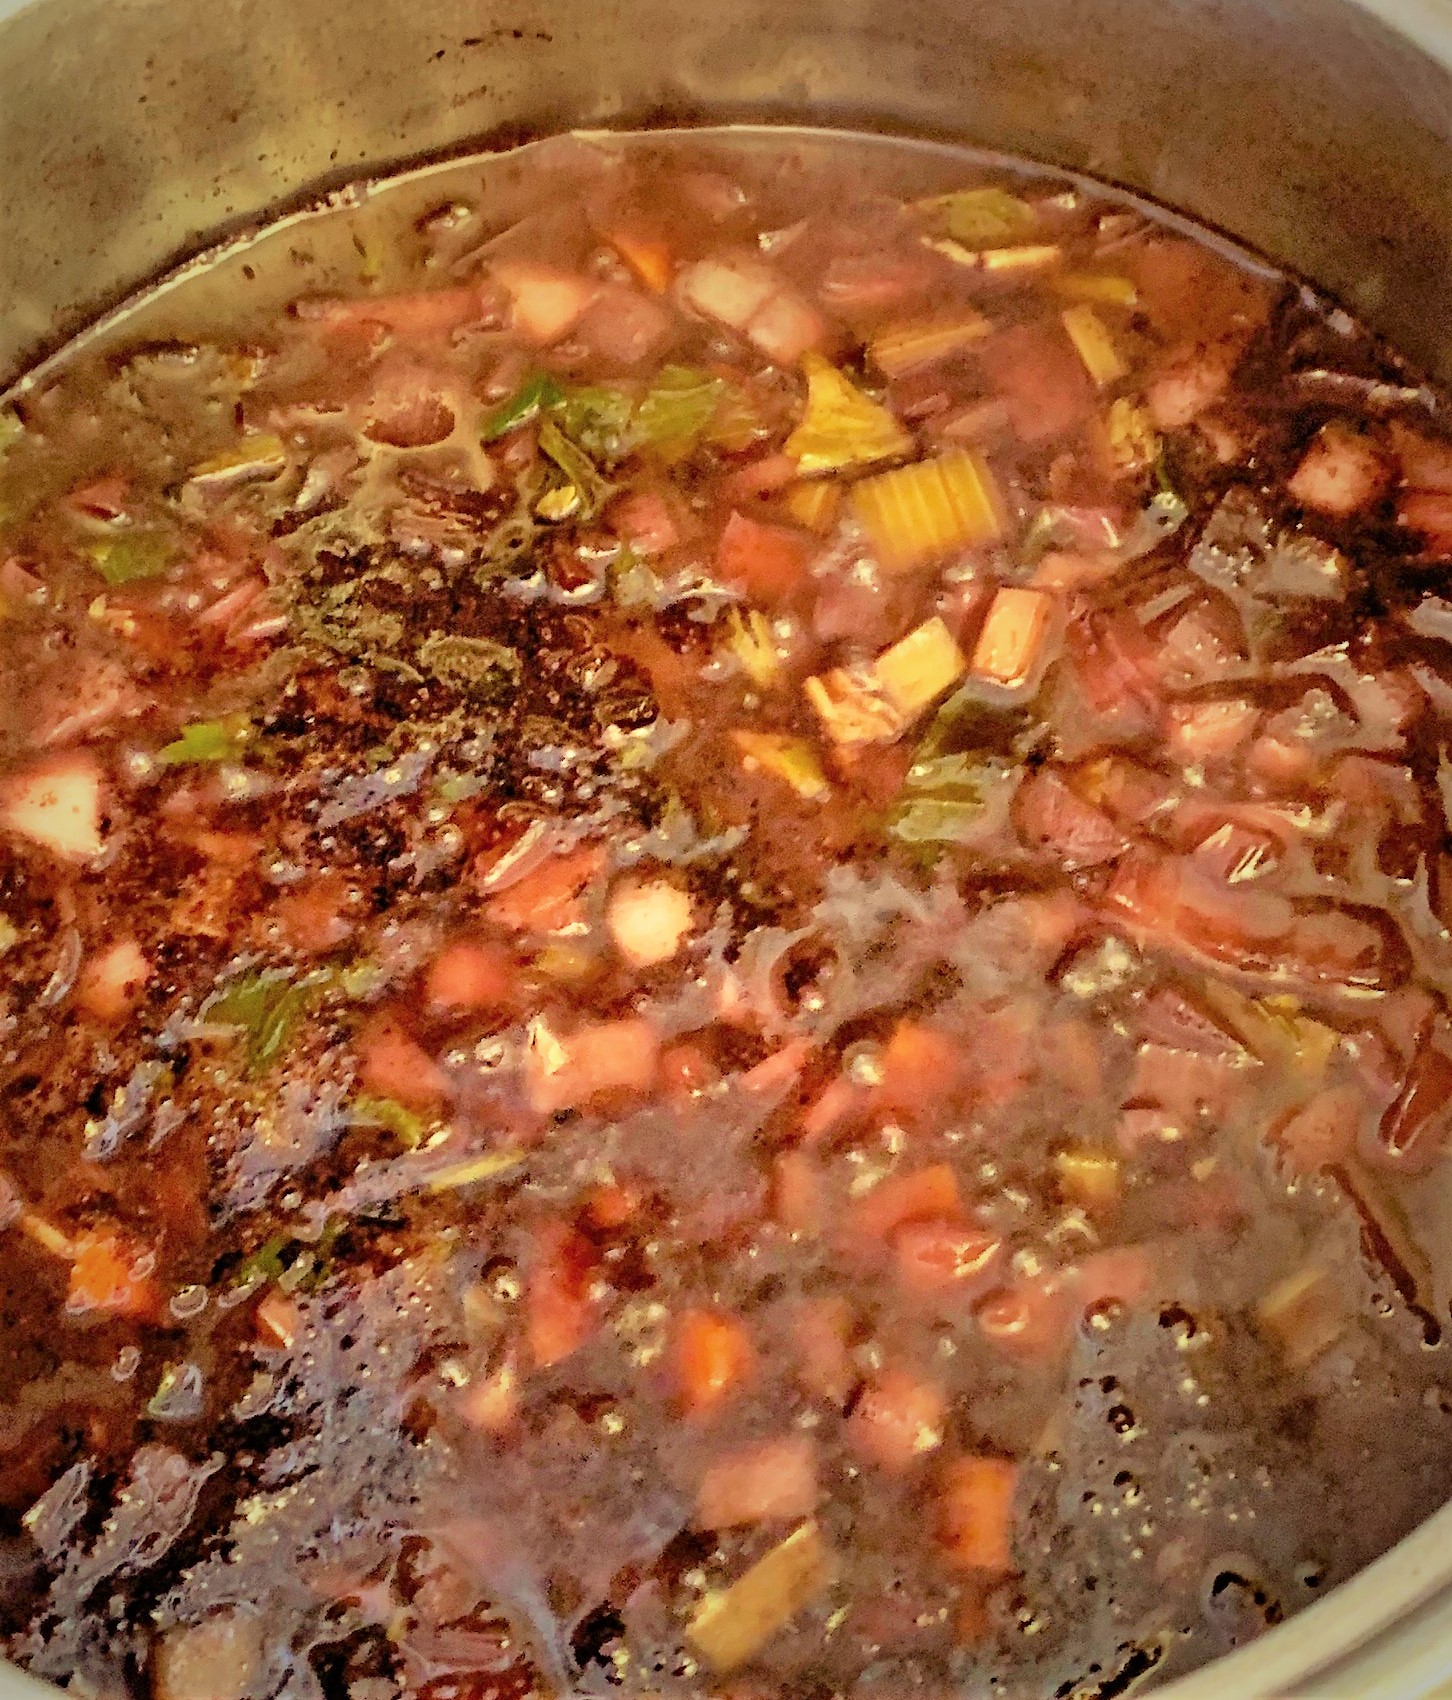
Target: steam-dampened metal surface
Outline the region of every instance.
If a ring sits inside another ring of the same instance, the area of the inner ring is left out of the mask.
[[[1437,375],[1452,374],[1452,77],[1366,8],[1340,0],[908,0],[887,8],[868,0],[732,0],[704,9],[669,0],[424,0],[405,6],[361,0],[344,11],[303,0],[36,0],[0,27],[0,380],[106,303],[213,232],[330,179],[489,136],[656,118],[776,117],[874,125],[977,141],[1117,180],[1220,226],[1332,289]],[[1435,10],[1387,6],[1426,39],[1446,27]]]

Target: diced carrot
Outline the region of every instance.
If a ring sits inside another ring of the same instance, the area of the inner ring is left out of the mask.
[[[255,1316],[258,1332],[265,1343],[291,1350],[302,1322],[298,1306],[292,1297],[274,1288],[269,1290],[258,1305]]]
[[[533,1363],[540,1368],[549,1368],[570,1356],[586,1342],[595,1327],[595,1311],[589,1292],[592,1259],[588,1242],[565,1223],[549,1222],[538,1231],[526,1278],[527,1339]]]
[[[508,953],[496,946],[461,939],[448,946],[430,965],[424,980],[424,998],[430,1009],[442,1013],[457,1013],[498,1007],[508,1001],[516,975]]]
[[[636,229],[617,227],[607,233],[606,239],[641,281],[656,294],[664,293],[669,287],[674,273],[673,258],[669,244],[663,239]]]
[[[909,1222],[897,1232],[893,1241],[899,1277],[905,1287],[916,1293],[977,1293],[997,1270],[1003,1250],[1003,1240],[983,1230],[948,1221]]]
[[[462,1416],[474,1428],[491,1435],[504,1435],[513,1425],[519,1409],[518,1375],[512,1363],[505,1363],[486,1375],[472,1382],[464,1393],[459,1405]]]
[[[1408,490],[1403,491],[1398,498],[1397,513],[1400,524],[1421,536],[1428,551],[1437,554],[1452,553],[1452,494],[1438,490]]]
[[[697,1494],[695,1525],[703,1529],[717,1529],[804,1518],[814,1511],[818,1498],[816,1445],[808,1435],[771,1439],[732,1452],[709,1465]]]
[[[761,1093],[781,1091],[791,1085],[801,1073],[814,1047],[811,1041],[805,1038],[797,1038],[789,1041],[740,1076],[739,1083],[745,1090]]]
[[[944,1471],[940,1500],[940,1534],[946,1560],[956,1569],[1003,1573],[1013,1570],[1012,1544],[1013,1506],[1018,1483],[1018,1466],[1005,1459],[975,1456],[953,1460]]]
[[[324,954],[336,949],[352,935],[353,924],[345,912],[353,900],[349,881],[341,873],[326,873],[289,891],[274,903],[272,914],[290,947],[303,955]]]
[[[1385,453],[1375,440],[1343,423],[1334,420],[1321,428],[1287,482],[1287,492],[1297,504],[1335,518],[1346,518],[1379,500],[1390,484],[1392,473]]]
[[[433,1111],[449,1094],[449,1080],[418,1043],[406,1033],[395,1019],[385,1016],[372,1022],[359,1037],[360,1077],[370,1092],[395,1100],[411,1110]]]
[[[1048,594],[1031,588],[1010,586],[997,589],[980,632],[971,662],[973,673],[1010,689],[1024,684],[1034,672],[1049,626],[1053,603]]]
[[[617,1232],[636,1216],[639,1201],[631,1191],[615,1183],[603,1183],[591,1189],[586,1207],[591,1223],[606,1232]]]
[[[1030,1360],[1048,1360],[1059,1356],[1068,1343],[1073,1304],[1060,1281],[1052,1278],[1023,1278],[1016,1280],[992,1294],[976,1309],[979,1331],[990,1344],[1013,1357]]]
[[[772,1197],[774,1218],[791,1233],[805,1235],[815,1235],[821,1232],[826,1214],[820,1168],[805,1152],[785,1151],[775,1158]]]
[[[135,939],[124,939],[84,964],[76,984],[76,1001],[83,1010],[106,1023],[118,1023],[133,1009],[142,996],[151,973],[151,964]]]
[[[537,1035],[528,1052],[525,1071],[530,1106],[544,1115],[581,1105],[598,1093],[615,1091],[644,1092],[654,1083],[659,1055],[659,1035],[653,1024],[638,1016],[582,1026],[565,1036]]]
[[[0,828],[26,838],[68,860],[90,860],[103,849],[102,825],[101,772],[89,756],[69,754],[33,766],[0,785]]]
[[[1132,1306],[1149,1295],[1155,1276],[1155,1259],[1147,1246],[1126,1245],[1106,1249],[1085,1257],[1070,1273],[1065,1285],[1074,1310],[1080,1315],[1110,1301]]]
[[[113,1233],[100,1232],[86,1235],[76,1244],[70,1274],[66,1310],[76,1314],[100,1313],[143,1321],[155,1320],[159,1307],[159,1292],[151,1278],[137,1273],[138,1253]]]
[[[512,297],[514,325],[521,334],[540,347],[556,342],[574,328],[599,292],[598,282],[543,264],[513,259],[496,261],[491,268],[495,277]]]
[[[672,1369],[676,1394],[687,1413],[701,1416],[712,1412],[753,1375],[754,1355],[749,1335],[743,1323],[731,1316],[697,1308],[684,1311],[678,1320],[672,1345]]]
[[[801,1125],[802,1138],[808,1145],[817,1143],[850,1115],[863,1099],[864,1089],[845,1076],[838,1076],[829,1083],[805,1111]]]
[[[841,1406],[852,1389],[854,1376],[849,1344],[852,1314],[847,1300],[839,1296],[803,1300],[796,1306],[793,1329],[798,1355],[798,1378],[804,1388],[821,1398]]]
[[[720,1072],[710,1055],[701,1045],[688,1040],[671,1046],[662,1053],[659,1068],[659,1077],[663,1089],[672,1094],[688,1097],[709,1089],[720,1079]]]
[[[961,1079],[964,1060],[960,1045],[947,1034],[918,1022],[898,1021],[879,1059],[881,1077],[877,1090],[878,1101],[891,1113],[907,1115],[937,1106]]]
[[[590,844],[550,858],[511,885],[488,898],[487,911],[491,919],[504,926],[520,931],[543,933],[559,932],[582,923],[585,917],[584,892],[605,864],[605,852],[601,846]]]
[[[937,1383],[918,1378],[903,1369],[887,1368],[864,1390],[847,1421],[848,1441],[859,1455],[896,1475],[942,1444],[948,1400]]]
[[[672,505],[663,493],[647,488],[634,490],[612,504],[608,513],[609,523],[617,535],[629,543],[638,554],[653,558],[662,554],[680,542],[681,532]]]
[[[854,1238],[885,1241],[907,1222],[931,1220],[954,1220],[960,1217],[962,1206],[956,1175],[948,1164],[937,1164],[908,1174],[892,1176],[882,1181],[853,1205],[849,1226]]]
[[[632,967],[644,969],[666,963],[676,956],[693,926],[693,904],[690,894],[668,878],[647,879],[625,878],[613,887],[607,904],[606,923],[618,951]]]
[[[770,602],[785,599],[801,582],[812,553],[813,541],[797,531],[751,519],[733,510],[718,544],[716,563],[721,577],[728,583],[743,588],[749,596]]]

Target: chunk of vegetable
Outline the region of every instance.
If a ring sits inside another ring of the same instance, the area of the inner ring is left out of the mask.
[[[708,1594],[686,1631],[688,1643],[719,1673],[726,1673],[746,1662],[797,1614],[832,1586],[837,1574],[837,1562],[816,1524],[808,1521],[769,1552],[726,1590]]]
[[[1139,290],[1131,278],[1120,274],[1077,271],[1066,271],[1052,281],[1051,288],[1064,299],[1092,304],[1131,309],[1139,304]]]
[[[823,480],[810,480],[791,486],[784,495],[784,506],[795,522],[820,535],[827,535],[835,526],[842,507],[842,490],[839,484]]]
[[[522,260],[499,260],[492,267],[493,275],[511,295],[515,329],[540,348],[554,343],[574,328],[598,294],[600,286],[593,280],[559,270],[550,266]]]
[[[727,387],[723,380],[696,368],[668,365],[659,372],[637,405],[634,422],[635,435],[640,442],[652,448],[668,465],[680,461],[693,451],[715,419]]]
[[[616,228],[607,233],[606,239],[641,281],[654,293],[662,294],[670,287],[674,269],[673,258],[669,244],[662,238],[629,228]]]
[[[98,1313],[141,1321],[155,1321],[161,1297],[154,1281],[140,1270],[140,1253],[112,1232],[85,1234],[76,1244],[70,1269],[66,1310],[79,1315]]]
[[[945,1558],[957,1569],[1003,1574],[1013,1570],[1012,1543],[1013,1509],[1018,1483],[1018,1466],[1005,1459],[974,1456],[954,1460],[944,1471],[939,1500],[940,1532]]]
[[[152,971],[150,962],[135,939],[123,939],[91,958],[83,967],[76,983],[76,999],[78,1006],[104,1023],[117,1023],[124,1019],[141,999]]]
[[[423,1113],[434,1112],[450,1092],[448,1078],[427,1053],[392,1019],[386,1017],[372,1022],[360,1039],[360,1077],[369,1090],[382,1097],[393,1098],[410,1109]]]
[[[555,1036],[541,1021],[534,1024],[525,1062],[526,1089],[531,1107],[543,1115],[581,1105],[600,1092],[642,1092],[654,1083],[659,1053],[659,1037],[655,1027],[642,1017],[627,1017],[578,1027],[566,1036]]]
[[[236,761],[252,738],[252,724],[244,714],[234,714],[215,720],[192,723],[182,728],[178,738],[159,749],[156,759],[160,765],[171,766]]]
[[[132,530],[93,540],[86,545],[86,552],[109,587],[118,588],[131,583],[160,577],[167,573],[176,558],[176,548],[171,536],[159,531]]]
[[[888,702],[907,720],[913,720],[962,677],[968,666],[944,620],[934,616],[878,656],[872,667],[877,681]]]
[[[1034,674],[1048,630],[1054,604],[1048,593],[1027,587],[1008,586],[997,589],[975,646],[971,664],[973,673],[1007,689],[1024,685]]]
[[[754,685],[766,689],[778,680],[781,669],[781,660],[770,622],[760,611],[753,609],[742,610],[733,607],[727,610],[726,622],[727,631],[726,646]]]
[[[807,355],[802,362],[807,384],[806,408],[801,421],[786,441],[786,453],[794,459],[803,476],[836,471],[905,455],[913,449],[913,438],[888,409],[866,396],[848,378],[820,356]]]
[[[921,1294],[974,1293],[993,1277],[1001,1261],[1004,1248],[1002,1239],[983,1230],[949,1221],[926,1221],[906,1223],[895,1235],[893,1240],[898,1276],[905,1289]]]
[[[960,354],[983,340],[991,328],[990,322],[981,314],[971,309],[964,309],[950,317],[905,322],[880,330],[869,343],[868,352],[873,363],[891,379]]]
[[[732,732],[732,737],[745,759],[748,769],[757,768],[787,783],[797,795],[807,801],[819,801],[829,796],[831,789],[815,752],[806,741],[789,735],[739,729]]]
[[[528,1268],[525,1298],[528,1343],[534,1366],[545,1370],[565,1360],[581,1347],[592,1334],[597,1317],[589,1295],[590,1248],[580,1235],[561,1222],[547,1222],[539,1231]]]
[[[889,1176],[853,1203],[850,1224],[854,1238],[885,1241],[905,1223],[924,1220],[957,1219],[961,1216],[962,1202],[955,1173],[948,1164],[937,1164],[905,1174]],[[925,1090],[933,1091],[936,1085],[930,1080],[922,1083]]]
[[[1346,518],[1380,500],[1390,485],[1392,473],[1387,455],[1375,440],[1343,422],[1332,421],[1321,428],[1287,482],[1287,493],[1302,506],[1335,518]]]
[[[1080,304],[1065,309],[1061,316],[1062,322],[1092,381],[1100,388],[1108,387],[1124,377],[1128,369],[1109,331],[1090,304]]]
[[[199,1624],[172,1628],[158,1641],[152,1660],[152,1700],[247,1700],[254,1692],[265,1662],[263,1626],[253,1611],[238,1607],[203,1620]]]
[[[938,1384],[917,1377],[902,1369],[888,1368],[863,1391],[847,1422],[847,1437],[855,1452],[893,1474],[901,1474],[943,1443],[948,1401]]]
[[[709,1465],[697,1493],[695,1525],[702,1529],[718,1529],[781,1520],[797,1521],[812,1514],[818,1501],[816,1446],[810,1437],[804,1435],[772,1439],[733,1451]]]
[[[1140,473],[1156,465],[1162,453],[1163,445],[1146,408],[1132,397],[1120,396],[1111,403],[1106,420],[1106,430],[1110,453],[1116,467],[1127,474]]]
[[[812,541],[787,528],[751,519],[733,510],[717,546],[717,571],[725,582],[743,588],[749,596],[776,603],[790,596],[804,576],[814,545]]]
[[[735,1317],[703,1309],[688,1309],[680,1315],[673,1335],[671,1361],[676,1394],[684,1410],[693,1415],[709,1415],[753,1375],[755,1358],[749,1335],[743,1323]]]
[[[987,186],[936,197],[919,204],[937,220],[950,238],[970,248],[988,248],[1022,239],[1035,230],[1038,215],[1029,203],[998,186]]]
[[[0,828],[29,840],[63,858],[78,861],[90,860],[103,850],[101,780],[100,769],[91,757],[69,753],[35,765],[0,786]]]
[[[1055,1169],[1060,1189],[1068,1200],[1092,1210],[1106,1210],[1118,1203],[1122,1188],[1121,1164],[1118,1158],[1109,1153],[1075,1145],[1055,1155]]]
[[[1299,1000],[1288,994],[1275,994],[1259,999],[1249,998],[1222,982],[1209,980],[1204,987],[1207,1003],[1259,1060],[1298,1075],[1320,1078],[1340,1039],[1335,1030],[1301,1013]]]
[[[851,505],[883,565],[893,571],[908,571],[962,547],[991,542],[1003,533],[1000,498],[988,467],[970,450],[954,450],[937,458],[871,477],[853,486]]]
[[[635,968],[649,968],[674,959],[693,926],[693,906],[690,894],[674,882],[665,878],[646,880],[629,878],[619,881],[612,890],[606,910],[606,924],[620,954]]]
[[[507,954],[496,946],[461,940],[447,947],[431,964],[424,981],[425,1001],[431,1010],[450,1014],[498,1007],[507,1001],[514,985],[513,965]]]

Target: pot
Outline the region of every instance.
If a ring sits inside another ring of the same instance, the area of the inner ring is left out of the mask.
[[[894,0],[718,0],[709,8],[656,0],[352,0],[347,9],[298,0],[0,0],[0,389],[103,309],[216,237],[366,173],[435,155],[572,127],[773,120],[967,141],[1098,176],[1187,212],[1325,287],[1443,383],[1452,383],[1452,0]],[[1452,1563],[1452,1506],[1324,1601],[1214,1666],[1159,1691],[1166,1700],[1452,1700]],[[0,1666],[0,1700],[52,1692]]]

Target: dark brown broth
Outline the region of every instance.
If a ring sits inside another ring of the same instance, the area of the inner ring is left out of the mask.
[[[699,137],[548,145],[521,158],[436,168],[270,233],[155,293],[25,385],[0,467],[3,917],[0,1313],[13,1390],[0,1435],[0,1597],[11,1655],[41,1675],[172,1700],[592,1693],[1109,1695],[1181,1672],[1260,1632],[1382,1552],[1448,1496],[1446,1137],[1452,1088],[1445,791],[1452,461],[1431,397],[1370,337],[1304,289],[1115,197],[988,159],[856,140]],[[822,1549],[800,1607],[731,1658],[711,1628],[711,1594],[808,1541]],[[877,451],[814,475],[799,434],[813,357],[857,420],[826,419],[827,459],[878,433]]]

